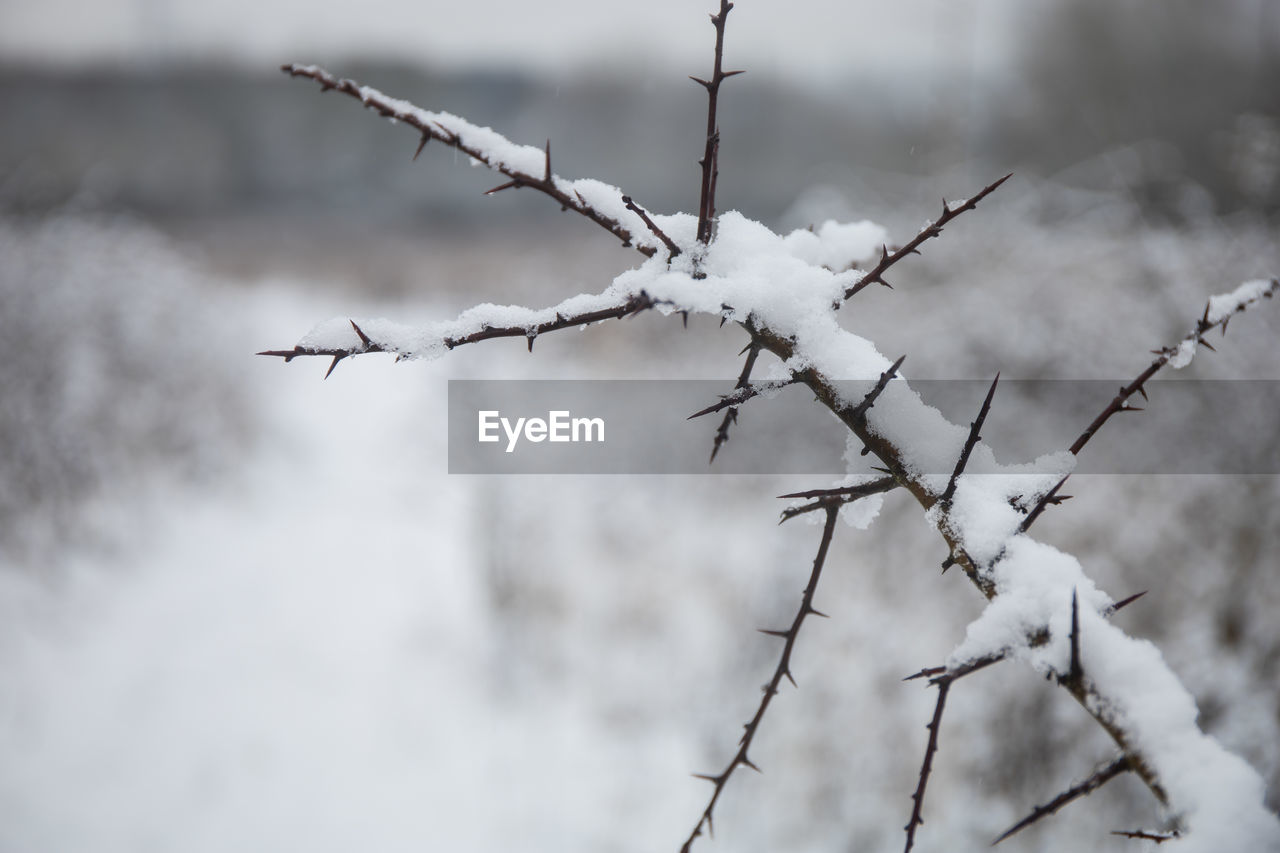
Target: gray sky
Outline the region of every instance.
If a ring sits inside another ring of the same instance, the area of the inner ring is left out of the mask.
[[[356,3],[315,0],[0,0],[0,58],[58,64],[82,64],[104,60],[125,63],[175,57],[274,66],[286,60],[328,62],[355,54],[372,54],[441,66],[494,65],[556,72],[575,67],[666,69],[674,64],[681,73],[699,72],[709,61],[712,30],[706,19],[717,0],[490,0],[465,7],[456,0],[366,0]],[[754,70],[802,80],[866,66],[910,62],[916,67],[997,64],[1006,56],[1013,0],[740,0],[730,18],[727,62]]]

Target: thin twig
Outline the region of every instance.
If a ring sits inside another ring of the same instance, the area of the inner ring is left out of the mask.
[[[725,78],[744,73],[739,71],[723,72],[723,61],[724,34],[727,17],[734,4],[728,0],[721,0],[719,12],[710,16],[716,32],[713,73],[709,81],[694,77],[690,78],[703,86],[708,94],[708,102],[706,136],[703,158],[699,162],[702,172],[697,240],[705,245],[710,242],[715,211],[715,187],[718,176],[719,131],[717,121],[718,89]]]
[[[833,536],[839,509],[837,505],[827,507],[827,515],[819,547],[808,582],[802,594],[802,600],[790,627],[784,630],[761,629],[762,633],[784,640],[782,652],[772,677],[764,687],[761,701],[752,719],[745,724],[738,751],[719,775],[694,774],[713,783],[714,789],[709,801],[688,838],[681,848],[682,853],[688,853],[696,839],[702,834],[704,826],[711,833],[713,811],[729,779],[738,767],[746,766],[759,772],[759,768],[751,761],[748,754],[760,724],[772,700],[778,693],[783,677],[796,686],[790,667],[791,656],[802,625],[809,615],[826,616],[814,608],[813,601]]]
[[[1139,411],[1143,410],[1128,404],[1128,400],[1135,394],[1140,394],[1147,400],[1145,384],[1179,352],[1183,344],[1203,345],[1213,349],[1203,337],[1215,327],[1221,327],[1223,335],[1232,315],[1245,311],[1257,298],[1241,303],[1230,313],[1210,323],[1209,317],[1210,305],[1206,304],[1203,315],[1194,328],[1177,345],[1154,351],[1157,358],[1129,384],[1122,387],[1112,400],[1071,445],[1070,452],[1077,455],[1102,426],[1114,415],[1120,412]],[[1280,288],[1280,279],[1273,279],[1270,285],[1258,298],[1271,298]]]
[[[1131,839],[1142,840],[1149,840],[1154,842],[1158,845],[1168,841],[1178,840],[1182,835],[1176,831],[1165,833],[1154,833],[1142,830],[1135,830],[1133,831],[1112,831],[1111,834]]]
[[[488,191],[492,193],[508,188],[531,187],[553,198],[563,209],[575,211],[612,233],[628,246],[633,246],[644,255],[651,256],[657,251],[653,246],[633,243],[633,234],[619,222],[591,206],[579,194],[566,192],[550,173],[550,144],[546,145],[545,176],[539,176],[522,172],[504,163],[496,162],[483,150],[467,143],[458,133],[434,120],[425,120],[420,111],[371,87],[363,86],[349,79],[341,79],[318,67],[287,64],[280,69],[289,76],[309,78],[320,84],[323,91],[334,90],[353,97],[378,114],[415,128],[421,136],[415,159],[429,139],[435,139],[468,155],[477,161],[512,180]]]
[[[891,253],[886,246],[882,247],[881,259],[874,268],[845,290],[843,299],[847,300],[870,284],[878,282],[885,286],[889,286],[882,276],[891,267],[909,254],[919,254],[918,247],[928,240],[938,236],[949,222],[963,213],[975,209],[978,203],[999,187],[1013,175],[1010,173],[990,184],[959,206],[951,207],[944,201],[941,215],[939,219],[926,225],[911,241]]]
[[[620,319],[649,309],[660,303],[642,291],[616,306],[572,315],[559,315],[553,320],[531,326],[498,327],[486,325],[478,331],[465,335],[444,338],[441,343],[448,349],[489,339],[508,337],[524,337],[531,340],[540,334],[611,319]],[[349,356],[381,352],[409,355],[393,346],[386,346],[372,340],[352,322],[360,339],[360,345],[344,348],[309,348],[298,345],[288,350],[271,350],[255,353],[262,356],[280,357],[287,363],[298,357],[321,356],[334,358],[329,370],[330,374],[339,361]]]
[[[917,828],[923,824],[922,810],[928,779],[931,772],[933,760],[938,748],[939,731],[948,692],[953,680],[945,675],[930,682],[939,688],[933,717],[927,726],[929,736],[924,757],[919,775],[917,788],[912,795],[913,805],[911,816],[905,828],[906,838],[904,853],[909,853],[913,847]]]
[[[662,241],[668,250],[668,262],[681,254],[681,250],[668,235],[656,225],[645,210],[634,203],[630,196],[624,195],[622,200],[627,209],[637,214],[651,232]]]
[[[709,464],[713,463],[721,446],[728,442],[730,426],[737,421],[738,405],[729,405],[715,434]],[[753,339],[746,349],[746,358],[738,379],[735,385],[735,393],[742,393],[744,389],[750,388],[750,377],[760,351],[760,345]],[[755,396],[757,392],[750,395]]]
[[[963,472],[974,448],[980,439],[980,430],[990,410],[995,392],[999,379],[999,373],[997,372],[976,419],[971,423],[970,431],[946,488],[940,499],[943,508],[949,508],[952,499],[960,476]]]
[[[1029,815],[1007,830],[993,841],[992,846],[996,846],[1008,838],[1045,817],[1053,814],[1074,800],[1091,793],[1119,774],[1133,769],[1133,761],[1125,754],[1097,770],[1085,780],[1065,791],[1047,803],[1035,807]]]
[[[844,487],[837,489],[817,490],[780,496],[782,498],[795,498],[814,497],[818,499],[806,504],[787,508],[782,511],[779,524],[801,515],[833,505],[840,506],[874,494],[886,492],[898,487],[898,482],[890,476],[857,486]]]

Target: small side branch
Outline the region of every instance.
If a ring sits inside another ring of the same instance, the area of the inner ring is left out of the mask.
[[[646,226],[668,249],[668,263],[681,253],[681,250],[668,235],[656,225],[645,210],[634,203],[630,196],[624,195],[622,200],[627,209],[637,214]],[[549,163],[549,148],[548,150],[548,165]]]
[[[610,319],[621,319],[654,307],[660,303],[642,291],[616,306],[572,315],[557,314],[555,319],[530,326],[485,326],[469,334],[445,337],[440,341],[447,349],[495,338],[522,337],[531,342],[540,334],[584,325]],[[267,350],[255,354],[281,358],[287,363],[298,357],[320,356],[333,358],[326,378],[341,360],[350,356],[379,352],[393,353],[400,357],[410,357],[414,353],[372,340],[352,321],[361,343],[347,348],[310,348],[299,345],[287,350]]]
[[[1168,841],[1174,841],[1182,836],[1177,831],[1166,833],[1157,833],[1141,830],[1134,830],[1132,831],[1111,831],[1112,835],[1138,840],[1147,840],[1155,842],[1158,845]]]
[[[1142,411],[1128,402],[1134,394],[1140,394],[1146,401],[1147,395],[1144,385],[1186,347],[1205,346],[1212,350],[1212,346],[1205,340],[1205,335],[1215,328],[1220,328],[1224,336],[1231,316],[1245,310],[1260,298],[1271,298],[1280,288],[1280,279],[1273,279],[1268,287],[1257,296],[1240,302],[1229,311],[1218,317],[1211,316],[1211,304],[1207,304],[1201,318],[1193,329],[1177,345],[1153,351],[1157,358],[1129,384],[1122,387],[1112,400],[1071,445],[1070,452],[1077,455],[1105,423],[1114,415],[1121,412]]]
[[[1007,830],[993,841],[992,846],[997,845],[1018,832],[1044,818],[1055,813],[1071,802],[1093,792],[1118,775],[1133,769],[1131,758],[1126,755],[1118,758],[1097,770],[1085,780],[1065,791],[1047,803],[1035,807],[1028,816]]]
[[[730,426],[737,421],[738,405],[734,404],[728,406],[714,437],[713,446],[709,460],[709,464],[713,463],[721,447],[728,441]],[[735,394],[741,394],[750,388],[750,377],[761,348],[757,341],[753,340],[746,349],[746,358],[740,375],[735,385]],[[755,396],[757,392],[753,392],[750,396]]]
[[[900,486],[895,478],[889,476],[864,484],[834,489],[814,490],[783,495],[779,498],[817,498],[810,503],[788,508],[782,511],[779,524],[800,515],[832,506],[840,506],[874,494],[885,493]]]
[[[998,372],[992,383],[976,419],[971,424],[970,431],[946,488],[940,499],[943,508],[949,508],[960,476],[963,472],[974,448],[980,439],[980,431],[990,410],[999,378]]]
[[[1010,173],[988,185],[975,195],[959,206],[951,207],[944,200],[941,215],[937,220],[926,225],[915,237],[902,247],[892,252],[883,246],[880,262],[855,283],[845,290],[843,299],[847,300],[869,285],[877,282],[885,286],[890,286],[883,277],[887,270],[908,255],[917,254],[919,246],[928,240],[940,235],[944,227],[954,219],[963,213],[975,209],[978,203],[1008,180],[1013,175]]]
[[[723,54],[725,26],[728,15],[734,4],[728,0],[721,0],[719,11],[710,17],[716,32],[713,73],[709,81],[694,77],[690,77],[705,88],[708,94],[706,138],[703,157],[699,162],[702,172],[697,239],[704,245],[710,242],[715,211],[715,188],[718,177],[719,130],[717,120],[718,92],[724,79],[744,72],[741,71],[723,72]]]
[[[913,847],[917,828],[923,824],[922,812],[925,793],[934,758],[937,752],[940,726],[949,689],[954,679],[943,676],[931,681],[939,688],[933,717],[927,726],[929,736],[916,790],[912,795],[913,805],[911,816],[905,828],[906,838],[904,853],[910,853]]]
[[[706,827],[709,834],[713,828],[712,815],[716,805],[734,771],[742,766],[760,770],[749,758],[749,751],[764,716],[772,700],[778,693],[783,677],[796,686],[790,667],[795,643],[805,619],[810,615],[826,616],[813,607],[813,601],[833,536],[838,512],[838,505],[827,506],[827,515],[820,543],[809,580],[802,594],[802,600],[790,627],[784,630],[761,629],[762,633],[783,639],[783,649],[773,675],[763,689],[763,695],[756,712],[750,721],[745,724],[738,751],[719,775],[694,774],[699,778],[709,781],[714,787],[711,797],[691,833],[681,848],[682,853],[687,853]]]
[[[550,173],[550,140],[545,147],[544,175],[538,175],[524,172],[496,160],[492,153],[467,142],[461,129],[452,129],[434,118],[431,114],[349,79],[338,78],[319,67],[294,64],[281,65],[282,71],[292,77],[309,78],[319,83],[323,91],[333,90],[351,96],[382,116],[412,127],[420,133],[420,141],[414,156],[415,160],[430,139],[435,139],[466,154],[491,169],[510,178],[507,182],[488,191],[493,193],[510,188],[531,187],[551,197],[565,210],[573,210],[615,235],[627,246],[633,246],[644,255],[651,256],[657,251],[653,246],[633,243],[633,234],[619,222],[586,202],[579,194],[566,192]]]
[[[904,679],[906,681],[929,677],[929,684],[939,689],[933,717],[927,727],[929,736],[918,779],[918,785],[912,796],[913,806],[908,824],[904,827],[906,834],[904,853],[909,853],[913,847],[917,828],[924,823],[922,815],[925,793],[934,758],[938,750],[939,732],[948,692],[955,681],[1008,658],[1006,652],[998,652],[978,658],[956,667],[938,667],[926,668]]]

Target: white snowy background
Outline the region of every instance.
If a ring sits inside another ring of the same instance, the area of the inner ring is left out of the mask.
[[[0,522],[0,851],[677,849],[709,791],[689,773],[720,770],[774,665],[777,642],[754,631],[791,618],[819,535],[801,521],[777,527],[778,493],[828,483],[784,478],[461,478],[445,474],[445,390],[448,377],[734,377],[742,333],[695,316],[688,331],[657,314],[540,339],[532,357],[518,339],[463,348],[436,362],[395,365],[378,355],[346,361],[323,383],[323,364],[253,358],[254,350],[290,345],[317,321],[343,315],[442,320],[486,299],[538,306],[599,289],[634,260],[588,223],[563,217],[519,230],[391,230],[292,258],[253,258],[127,213],[71,207],[35,215],[8,211],[0,223],[0,339],[4,345]],[[1021,174],[880,288],[859,295],[846,320],[888,354],[908,353],[914,377],[1128,378],[1146,364],[1147,350],[1176,341],[1212,294],[1280,269],[1275,225],[1250,213],[1165,224],[1125,193]],[[868,531],[841,527],[815,604],[833,618],[807,622],[793,663],[800,690],[785,689],[767,716],[752,757],[766,772],[731,781],[705,849],[899,850],[934,693],[900,678],[945,659],[984,604],[957,572],[939,578],[942,544],[906,498],[893,495]],[[1273,783],[1280,777],[1279,485],[1275,477],[1083,477],[1037,527],[1043,539],[1071,552],[1113,597],[1150,589],[1117,623],[1156,642],[1199,702],[1202,725]],[[6,57],[122,58],[143,49],[153,17],[190,50],[278,60],[277,50],[363,44],[409,52],[419,37],[440,62],[487,62],[495,53],[555,74],[559,59],[608,65],[616,50],[649,57],[677,75],[704,71],[709,26],[684,24],[688,3],[646,4],[656,36],[641,40],[641,23],[580,3],[494,7],[490,26],[422,4],[348,16],[256,4],[258,27],[228,8],[213,21],[194,5],[7,4],[0,7]],[[1106,737],[1064,694],[1018,664],[1001,664],[952,690],[918,850],[974,849],[1110,755]],[[938,205],[983,183],[898,177],[857,198],[846,187],[798,186],[782,219],[789,228],[837,210],[882,221],[903,241]],[[1140,850],[1108,832],[1156,825],[1158,813],[1142,785],[1126,778],[1005,844],[1011,850]],[[753,72],[798,75],[792,55],[840,63],[820,14],[752,17],[744,0],[729,32]],[[1201,353],[1188,371],[1197,378],[1280,378],[1280,316],[1267,304],[1236,320],[1218,353]],[[461,166],[430,148],[416,165],[424,180]],[[1135,430],[1160,416],[1158,391],[1146,412],[1106,427]],[[72,13],[85,16],[84,30],[50,24]]]

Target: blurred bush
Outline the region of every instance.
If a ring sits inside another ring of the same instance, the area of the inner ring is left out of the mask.
[[[217,292],[160,237],[148,229],[121,219],[90,219],[67,214],[29,220],[0,219],[0,334],[5,354],[0,363],[0,447],[0,561],[50,540],[63,541],[85,530],[78,510],[90,499],[119,500],[156,475],[198,480],[216,471],[247,438],[247,410],[218,342],[225,339],[208,307],[217,304]]]

